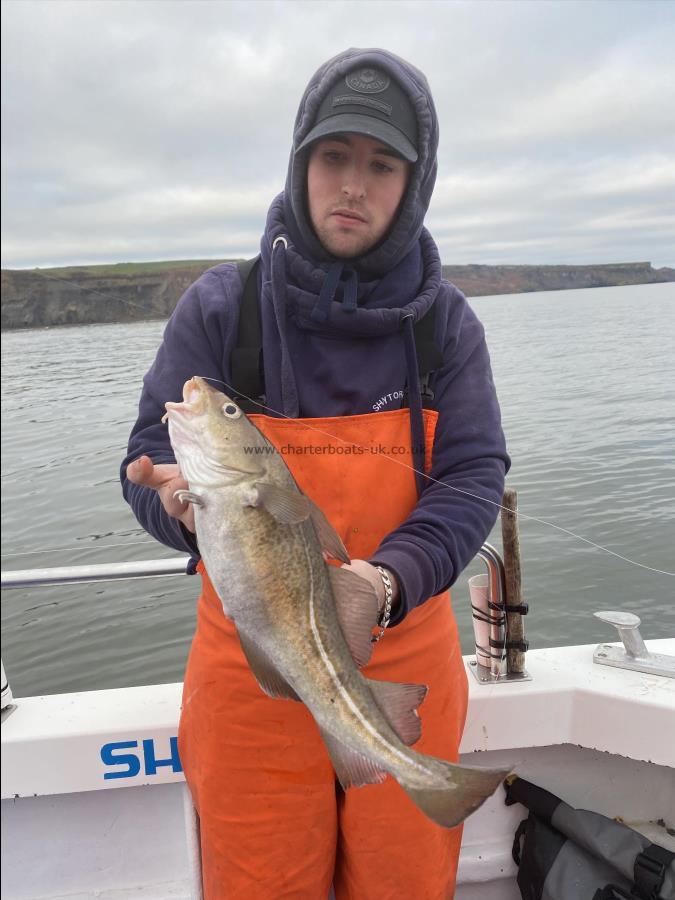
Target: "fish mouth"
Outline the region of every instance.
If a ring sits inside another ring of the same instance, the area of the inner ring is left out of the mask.
[[[189,405],[194,404],[201,398],[203,391],[203,382],[198,381],[196,376],[194,376],[186,382],[183,387],[183,402]]]
[[[205,379],[199,376],[194,376],[183,384],[183,401],[167,401],[162,422],[168,422],[172,444],[177,455],[181,452],[186,456],[183,467],[186,471],[190,465],[187,455],[196,453],[201,457],[200,472],[191,479],[184,473],[190,482],[201,483],[199,479],[207,473],[214,477],[214,484],[235,483],[245,478],[262,476],[263,470],[258,467],[252,468],[229,465],[221,460],[218,448],[214,446],[205,423],[210,414],[227,402],[232,402],[229,397],[209,384]],[[202,417],[206,420],[203,424],[197,421]]]
[[[166,422],[171,413],[175,415],[171,418],[186,418],[192,415],[197,415],[204,411],[207,401],[208,394],[217,392],[200,376],[193,376],[183,385],[183,400],[179,402],[169,401],[165,403],[166,414],[162,417],[162,422]]]

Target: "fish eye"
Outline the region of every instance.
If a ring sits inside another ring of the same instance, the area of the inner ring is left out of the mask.
[[[230,402],[223,405],[222,410],[223,414],[227,417],[233,419],[239,418],[241,415],[241,410],[233,403]]]

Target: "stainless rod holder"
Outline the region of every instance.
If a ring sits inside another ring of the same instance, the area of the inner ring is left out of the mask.
[[[507,666],[507,653],[505,644],[507,639],[507,624],[505,602],[506,595],[504,562],[498,552],[492,545],[485,543],[476,555],[486,564],[487,573],[489,634],[490,647],[484,648],[476,643],[476,659],[469,662],[469,667],[479,683],[484,684],[531,680],[531,676],[525,671],[521,673],[509,673]],[[481,664],[480,658],[485,658],[488,654],[490,658],[490,666]]]

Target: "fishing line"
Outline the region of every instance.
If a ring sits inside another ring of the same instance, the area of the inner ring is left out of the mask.
[[[655,573],[675,577],[675,573],[649,566],[627,557],[559,525],[544,519],[517,511],[516,515],[520,518],[535,522],[556,530],[633,566]],[[430,481],[449,489],[497,507],[500,511],[506,509],[501,504],[455,486],[446,484],[390,455],[382,453],[383,457],[418,474]],[[128,306],[147,311],[147,307],[135,303],[117,294],[106,294],[91,288],[86,288],[69,279],[61,278],[39,270],[38,274],[45,278],[72,285],[82,292],[96,294],[107,299],[116,299]],[[305,423],[305,427],[345,444],[368,449],[365,445],[347,441],[320,429]],[[240,392],[238,394],[263,409],[267,410],[276,416],[292,420],[292,418]],[[206,380],[216,382],[234,390],[233,386],[223,380],[208,376],[200,376]],[[41,552],[56,552],[48,549]],[[25,554],[12,554],[16,556]]]
[[[157,544],[156,539],[134,541],[115,544],[91,544],[83,546],[73,547],[64,547],[44,549],[40,548],[35,550],[0,554],[2,559],[8,559],[31,555],[39,553],[40,555],[45,553],[89,551],[95,549],[101,549],[105,550],[113,548],[126,547],[134,547],[140,544]]]
[[[675,578],[675,572],[663,570],[638,562],[557,524],[535,516],[523,513],[519,510],[514,514],[520,518],[541,524],[563,533],[629,564],[657,574],[661,574]],[[428,480],[448,489],[496,507],[513,515],[513,511],[496,502],[480,496],[474,493],[443,482],[388,454],[382,453],[382,457],[424,477]],[[302,426],[346,445],[356,446],[368,451],[368,446],[353,441],[349,441],[304,421]],[[237,396],[243,397],[257,406],[274,414],[275,416],[295,421],[292,417],[278,411],[238,391]],[[234,392],[234,387],[223,380],[207,376],[198,376],[207,381],[218,382]]]

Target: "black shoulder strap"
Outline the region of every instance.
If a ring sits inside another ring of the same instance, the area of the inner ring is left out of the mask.
[[[415,341],[420,375],[438,368],[442,361],[442,356],[436,344],[435,337],[436,315],[436,304],[435,301],[425,315],[415,323],[414,328]]]
[[[442,354],[435,341],[436,309],[436,303],[434,303],[422,319],[418,320],[413,327],[420,385],[420,391],[423,408],[433,408],[434,404],[433,376],[442,363]],[[403,407],[409,407],[408,388],[406,384],[403,399]]]
[[[442,363],[442,354],[435,341],[436,311],[436,303],[434,302],[428,311],[414,326],[414,333],[423,407],[428,407],[432,406],[434,395],[431,385],[432,376]]]
[[[257,281],[260,257],[259,255],[251,259],[236,263],[243,286],[236,341],[230,359],[230,364],[235,397],[232,397],[246,413],[263,411],[257,401],[264,402],[264,378],[262,364],[262,343]]]

